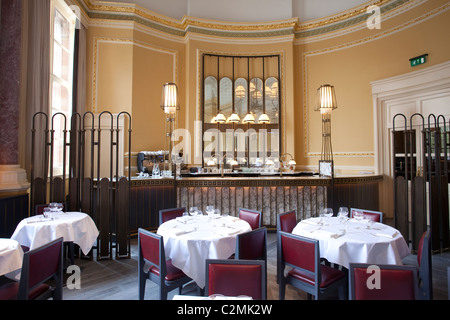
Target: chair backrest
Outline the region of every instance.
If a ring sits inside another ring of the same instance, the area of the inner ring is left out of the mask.
[[[296,215],[296,211],[292,210],[287,212],[279,214],[277,217],[277,230],[280,231],[289,232],[289,234],[293,230],[297,223]]]
[[[351,264],[349,268],[349,287],[350,299],[355,300],[416,300],[418,296],[417,268],[415,266],[397,265]]]
[[[375,222],[383,223],[382,222],[382,216],[383,216],[382,212],[378,211],[367,210],[365,209],[351,208],[350,215],[351,218],[353,218],[355,210],[356,211],[362,212],[365,218],[370,219]]]
[[[236,259],[257,260],[267,260],[267,227],[263,227],[248,232],[237,234],[236,239],[236,246],[235,257]]]
[[[242,208],[239,208],[238,215],[239,218],[248,222],[253,230],[261,227],[261,217],[262,213],[259,211]]]
[[[159,225],[160,225],[165,222],[182,216],[186,209],[185,207],[181,207],[179,208],[174,208],[159,210]]]
[[[267,276],[264,261],[250,260],[232,260],[206,259],[206,281],[205,292],[206,296],[217,294],[228,296],[235,296],[244,295],[252,297],[255,300],[265,300],[267,295]]]
[[[280,252],[279,265],[280,270],[284,270],[284,266],[287,265],[299,269],[310,276],[308,277],[315,279],[316,284],[321,284],[320,264],[319,241],[314,239],[292,234],[287,232],[280,231],[278,234],[278,251]]]
[[[62,299],[63,255],[63,238],[61,237],[37,248],[24,253],[19,287],[18,298],[20,300],[28,300],[31,291],[38,286],[53,278],[55,282],[55,299]]]
[[[159,269],[161,274],[166,274],[165,263],[161,263],[165,261],[165,256],[162,236],[144,229],[140,228],[138,230],[138,248],[139,262],[140,266],[144,266],[144,262],[147,262]]]
[[[432,274],[431,241],[430,237],[432,231],[428,230],[423,233],[420,239],[417,254],[417,260],[419,268],[419,277],[421,281],[420,284],[419,289],[420,299],[431,300],[433,295],[432,284]]]

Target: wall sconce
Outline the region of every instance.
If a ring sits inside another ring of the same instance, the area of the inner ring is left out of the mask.
[[[321,159],[319,162],[319,174],[323,176],[334,176],[334,167],[332,150],[331,139],[331,111],[337,108],[337,104],[334,86],[327,84],[325,85],[321,85],[317,90],[317,92],[314,111],[320,111],[322,118],[322,140]]]
[[[172,135],[174,130],[174,126],[176,111],[180,109],[178,102],[177,85],[174,83],[167,83],[163,85],[160,107],[163,109],[166,118],[165,123],[165,150],[168,150],[168,159],[169,167],[171,170],[172,160]]]

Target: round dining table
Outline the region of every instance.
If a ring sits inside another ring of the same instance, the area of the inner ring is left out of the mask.
[[[24,254],[21,245],[16,240],[5,238],[0,238],[0,276],[10,273],[22,268],[23,254]]]
[[[391,264],[402,265],[402,259],[410,254],[409,248],[405,240],[400,232],[394,228],[385,224],[375,222],[364,219],[363,220],[334,217],[316,217],[300,221],[293,230],[292,233],[298,235],[319,240],[319,247],[321,258],[327,259],[330,263],[334,263],[348,268],[350,263]]]
[[[79,212],[59,212],[53,213],[51,217],[45,217],[42,215],[36,215],[23,219],[17,226],[11,238],[17,241],[22,245],[28,247],[32,250],[63,236],[64,242],[72,242],[80,246],[83,254],[87,255],[97,239],[99,232],[94,222],[90,216],[85,213]]]
[[[244,232],[251,231],[250,225],[245,221],[233,216],[215,216],[200,215],[196,216],[185,216],[170,220],[160,225],[156,233],[163,237],[166,257],[171,259],[173,265],[180,269],[188,276],[195,281],[200,288],[204,288],[205,284],[205,263],[206,259],[227,259],[235,252],[236,242],[236,235]]]

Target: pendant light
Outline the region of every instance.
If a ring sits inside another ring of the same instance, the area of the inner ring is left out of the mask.
[[[247,104],[248,112],[244,118],[243,121],[243,123],[248,124],[253,124],[255,123],[255,119],[250,110],[250,85],[249,66],[249,57],[247,58],[248,62],[247,66],[248,68],[247,81],[248,84],[247,89]]]
[[[240,119],[240,118],[236,112],[235,111],[235,92],[234,87],[235,81],[235,77],[234,73],[235,69],[234,65],[235,59],[233,56],[233,60],[232,67],[233,65],[232,80],[232,88],[233,86],[232,95],[232,113],[228,119],[227,120],[228,123],[239,123]]]
[[[220,124],[226,122],[226,119],[224,115],[220,110],[220,58],[218,55],[217,60],[217,73],[218,77],[217,84],[217,109],[218,113],[213,119],[215,123],[219,123]]]
[[[270,121],[270,120],[267,114],[266,115],[265,104],[266,99],[265,94],[265,57],[263,57],[263,96],[263,112],[260,117],[259,116],[258,123],[266,124],[271,122]]]

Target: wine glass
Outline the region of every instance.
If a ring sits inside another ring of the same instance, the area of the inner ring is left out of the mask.
[[[332,208],[324,208],[323,213],[324,216],[328,218],[333,216],[333,212]]]
[[[338,213],[338,217],[342,218],[340,219],[342,220],[346,220],[344,219],[348,217],[348,208],[346,207],[340,207]]]
[[[191,208],[190,206],[189,213],[192,217],[193,216],[197,215],[198,209],[197,207],[193,206]]]
[[[206,206],[206,212],[208,216],[210,216],[214,214],[214,206],[210,205]]]
[[[354,211],[353,213],[353,217],[358,221],[361,221],[364,217],[364,216],[363,212],[358,211]]]

